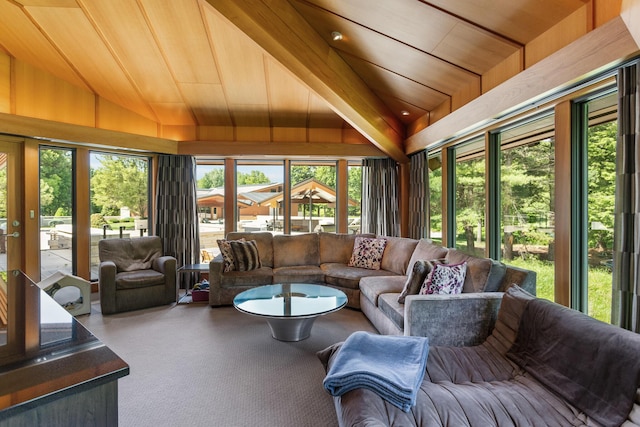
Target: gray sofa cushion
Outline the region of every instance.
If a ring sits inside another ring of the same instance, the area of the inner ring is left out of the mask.
[[[324,283],[324,273],[319,266],[311,265],[302,265],[300,266],[293,266],[274,268],[273,271],[273,283]]]
[[[360,282],[360,290],[362,295],[363,295],[377,307],[378,305],[378,298],[381,294],[390,293],[394,293],[396,294],[402,290],[405,280],[405,276],[371,276],[362,278]]]
[[[351,258],[356,237],[375,237],[375,234],[340,234],[321,232],[319,235],[319,240],[320,264],[325,263],[337,263],[348,264]]]
[[[400,329],[404,329],[404,305],[398,302],[398,293],[384,293],[379,296],[378,301],[378,305],[381,311]]]
[[[489,258],[481,258],[469,255],[455,249],[449,249],[445,259],[447,264],[457,264],[467,261],[467,268],[465,280],[462,292],[483,292],[493,264],[493,260]]]
[[[407,274],[407,268],[411,257],[418,243],[417,240],[407,238],[379,236],[377,237],[387,239],[387,241],[381,262],[381,269],[391,271],[397,274],[403,275]]]
[[[227,240],[238,240],[244,237],[247,241],[255,239],[261,263],[263,267],[273,267],[273,247],[272,243],[273,237],[272,233],[268,232],[230,232],[227,236]]]
[[[344,264],[336,263],[325,263],[320,266],[325,275],[325,282],[332,285],[342,287],[354,289],[358,289],[361,278],[375,276],[393,276],[397,275],[392,272],[384,270],[372,270],[354,267],[350,267]]]
[[[221,276],[220,281],[220,285],[226,287],[258,286],[272,284],[273,268],[262,266],[264,267],[249,271],[230,271]]]
[[[319,247],[319,238],[317,233],[309,233],[298,235],[275,235],[273,238],[273,264],[274,268],[293,266],[302,266],[313,265],[317,266],[320,264]]]
[[[409,272],[402,290],[398,298],[398,302],[403,305],[407,295],[413,295],[418,294],[424,281],[431,270],[432,270],[434,261],[424,260],[419,259],[414,263],[411,271]]]
[[[410,259],[407,267],[407,271],[411,271],[416,260],[420,259],[427,260],[444,259],[448,252],[448,249],[442,246],[434,244],[430,239],[423,238],[419,240]]]

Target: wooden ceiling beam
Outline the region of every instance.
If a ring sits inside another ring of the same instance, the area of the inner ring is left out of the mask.
[[[384,153],[400,163],[409,162],[402,143],[406,133],[404,126],[389,109],[368,87],[365,83],[313,28],[304,19],[287,0],[247,0],[239,1],[217,0],[204,0],[246,34],[323,99],[346,121],[356,129]]]

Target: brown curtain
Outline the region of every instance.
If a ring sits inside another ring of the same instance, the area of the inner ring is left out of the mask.
[[[409,198],[409,210],[408,237],[415,239],[423,238],[428,236],[428,187],[429,189],[427,162],[427,150],[423,150],[410,157]]]
[[[620,68],[618,72],[618,138],[616,150],[616,175],[613,266],[612,323],[635,332],[640,332],[639,310],[640,306],[640,285],[638,278],[640,255],[640,152],[640,90],[638,84],[640,83],[638,61],[633,64]]]
[[[383,159],[367,159],[363,160],[362,175],[362,232],[395,237],[400,236],[398,169],[397,163],[391,158]]]

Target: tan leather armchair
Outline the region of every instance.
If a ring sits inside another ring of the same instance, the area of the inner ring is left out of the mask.
[[[99,285],[101,309],[103,314],[108,314],[145,308],[172,303],[177,300],[176,273],[176,258],[169,256],[163,256],[161,239],[155,235],[130,239],[104,239],[98,242],[100,263],[99,270]]]

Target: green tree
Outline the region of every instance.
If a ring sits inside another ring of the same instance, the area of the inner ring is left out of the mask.
[[[93,171],[92,182],[93,195],[96,205],[102,206],[103,213],[106,209],[120,208],[125,206],[130,208],[133,213],[143,217],[147,217],[148,195],[148,162],[143,159],[132,157],[109,155],[98,156],[101,166]]]
[[[73,190],[72,169],[72,154],[71,150],[65,149],[45,148],[40,151],[40,181],[41,211],[43,215],[51,216],[61,208],[68,212],[72,212],[72,196]]]
[[[456,166],[456,222],[457,234],[465,236],[467,243],[467,247],[470,251],[474,249],[473,239],[474,235],[473,230],[484,218],[485,200],[485,169],[484,158],[473,158],[469,160],[458,162]]]
[[[614,121],[590,127],[588,131],[588,145],[587,149],[588,163],[588,223],[600,222],[609,230],[613,228],[614,222],[615,194],[617,122]],[[589,233],[589,246],[601,249],[611,248],[613,241],[613,232],[606,230],[601,230]]]
[[[222,187],[224,184],[224,168],[218,168],[210,171],[204,174],[200,180],[198,180],[197,184],[198,188],[203,189],[208,189]]]
[[[261,171],[253,170],[248,173],[241,173],[241,172],[237,174],[237,184],[242,185],[265,184],[270,183],[270,179]]]

